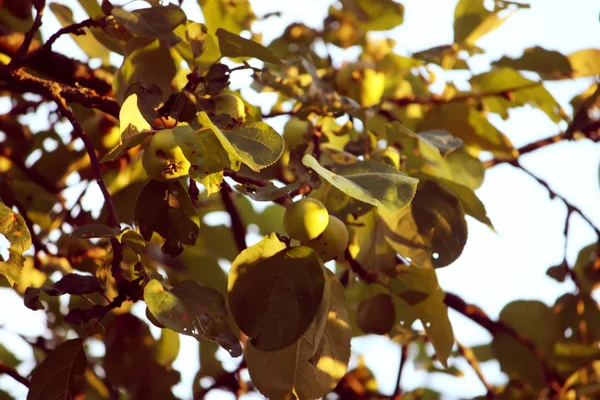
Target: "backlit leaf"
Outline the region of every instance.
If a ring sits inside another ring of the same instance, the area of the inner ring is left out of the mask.
[[[568,58],[560,52],[545,49],[538,46],[525,49],[522,56],[518,58],[513,58],[504,56],[491,64],[497,67],[508,67],[517,70],[524,70],[538,73],[544,79],[557,79],[571,76],[572,72],[572,68]]]
[[[253,57],[268,63],[277,64],[282,64],[282,61],[277,57],[273,51],[252,40],[249,40],[221,28],[216,30],[216,35],[219,41],[219,46],[222,56],[227,57]]]
[[[360,27],[366,31],[384,31],[392,29],[403,23],[404,17],[404,6],[396,1],[390,0],[342,0],[343,8],[355,16]]]
[[[322,300],[325,282],[325,269],[320,259],[312,249],[303,246],[286,249],[274,233],[255,245],[241,252],[233,262],[228,281],[228,299],[232,314],[238,326],[251,340],[252,344],[258,349],[269,351],[282,349],[297,341],[308,329],[315,317]]]
[[[573,71],[573,77],[580,77],[600,75],[600,49],[584,49],[572,53],[567,56]]]
[[[215,33],[219,27],[233,33],[238,34],[242,31],[250,28],[250,24],[255,18],[252,8],[248,0],[236,0],[232,1],[212,0],[197,0],[200,6],[205,20],[210,32]]]
[[[418,180],[410,177],[385,164],[367,161],[341,166],[335,168],[336,173],[321,166],[315,158],[308,154],[301,159],[304,165],[314,170],[323,178],[341,191],[358,200],[376,206],[384,213],[393,216],[404,207],[410,203],[414,194]]]
[[[22,216],[13,211],[3,203],[0,202],[0,234],[4,236],[8,241],[10,245],[8,249],[9,256],[8,260],[0,260],[0,274],[4,275],[12,286],[20,280],[21,273],[23,269],[25,261],[23,254],[32,245],[31,235]]]

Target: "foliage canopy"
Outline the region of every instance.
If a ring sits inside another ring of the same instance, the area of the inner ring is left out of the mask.
[[[404,23],[404,6],[393,0],[342,0],[331,6],[320,30],[295,22],[269,44],[252,31],[253,22],[278,15],[256,16],[248,0],[198,0],[205,22],[191,21],[179,4],[156,0],[126,4],[116,1],[77,0],[89,17],[77,23],[69,6],[42,0],[0,1],[0,90],[12,107],[0,119],[0,233],[10,243],[0,262],[0,283],[22,295],[25,307],[46,313],[50,339],[32,339],[37,365],[29,378],[15,371],[20,361],[7,349],[0,346],[0,370],[29,388],[28,399],[73,398],[171,399],[180,375],[171,365],[179,353],[179,333],[200,341],[200,368],[194,381],[194,398],[202,398],[216,387],[239,395],[255,390],[272,399],[318,399],[332,392],[344,399],[408,398],[431,399],[441,395],[425,388],[402,394],[401,375],[410,348],[418,348],[416,360],[431,373],[461,374],[452,361],[463,356],[479,375],[488,398],[596,398],[599,385],[600,310],[591,295],[600,280],[598,242],[583,248],[575,265],[565,262],[547,269],[550,278],[574,281],[577,291],[557,299],[554,308],[535,301],[515,301],[506,305],[497,321],[439,286],[436,269],[450,266],[461,254],[468,239],[467,216],[495,229],[475,191],[483,184],[485,169],[505,162],[523,170],[518,157],[559,141],[599,141],[600,87],[596,82],[572,99],[573,113],[564,111],[543,82],[600,76],[600,49],[583,49],[567,55],[539,47],[525,49],[520,57],[502,56],[483,73],[471,73],[470,90],[461,91],[449,80],[435,93],[436,69],[469,71],[469,59],[484,51],[476,43],[528,5],[508,1],[458,0],[454,16],[454,42],[402,57],[393,39],[375,39]],[[349,234],[346,250],[327,266],[310,244],[290,237],[283,227],[284,209],[303,196],[318,200]],[[349,371],[352,338],[368,334],[385,335],[403,350],[395,394],[381,393],[371,371],[361,363]],[[507,119],[512,108],[533,106],[566,130],[518,149],[489,119],[490,113]],[[453,308],[491,332],[492,342],[470,349],[455,340],[447,308]],[[510,379],[505,386],[492,387],[481,373],[477,363],[496,359]],[[68,34],[88,57],[84,62],[64,54],[52,43]],[[358,59],[341,65],[323,52],[328,47],[361,49]],[[101,213],[86,211],[81,200],[94,184],[101,190]],[[63,27],[46,39],[39,32],[44,12],[55,15]],[[46,111],[49,115],[47,129],[31,130],[23,117]],[[220,347],[240,361],[234,371],[226,371],[216,355]],[[252,77],[252,85],[241,92],[230,89],[236,73]],[[567,204],[568,216],[577,212],[600,234],[587,217],[535,175],[535,179]],[[241,94],[252,89],[255,100],[269,92],[277,101],[269,108]],[[103,342],[105,355],[92,358],[88,349],[92,340]],[[131,314],[133,303],[146,303],[145,318]],[[252,224],[262,238],[249,246],[247,232]],[[208,223],[225,211],[231,222]],[[287,120],[284,129],[276,129],[276,118]],[[160,328],[159,339],[152,335],[150,324]],[[204,387],[200,379],[208,377],[214,382]]]

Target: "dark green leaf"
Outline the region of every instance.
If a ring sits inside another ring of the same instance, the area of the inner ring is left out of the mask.
[[[559,338],[559,321],[550,308],[538,301],[515,301],[506,305],[500,313],[500,320],[513,328],[533,342],[548,361],[552,362],[554,358],[554,347]],[[507,334],[499,332],[493,338],[492,345],[497,358],[503,371],[512,376],[516,376],[537,388],[542,388],[545,384],[544,372],[538,360],[529,349]]]
[[[169,4],[164,6],[140,9],[130,12],[118,7],[113,8],[112,13],[116,20],[121,24],[125,25],[129,31],[137,35],[144,37],[163,40],[167,45],[172,46],[176,45],[180,40],[173,32],[176,27],[186,22],[187,18],[183,10],[179,7],[173,4]]]
[[[35,311],[38,310],[43,310],[45,309],[39,298],[41,294],[41,288],[28,287],[24,293],[24,305],[28,308]]]
[[[172,256],[178,256],[183,250],[182,244],[191,245],[195,244],[199,231],[199,219],[195,211],[188,194],[181,184],[177,180],[166,183],[150,180],[144,187],[138,196],[135,211],[135,220],[144,239],[150,240],[154,231],[166,240],[163,246],[163,250]]]
[[[270,351],[282,349],[297,341],[308,329],[316,315],[323,296],[325,280],[325,269],[320,259],[312,249],[302,246],[287,249],[273,233],[257,244],[241,252],[234,261],[229,275],[228,288],[229,305],[233,316],[240,329],[249,337],[256,348],[265,351]]]
[[[4,346],[5,345],[0,344],[0,362],[12,368],[16,368],[22,361],[18,358],[8,349]]]
[[[167,291],[158,280],[151,280],[144,289],[144,299],[152,315],[162,324],[168,328],[180,333],[194,337],[199,341],[206,340],[211,340],[216,342],[228,351],[234,358],[242,355],[242,349],[238,339],[233,332],[226,319],[228,313],[224,297],[215,289],[201,285],[197,281],[187,280],[176,284],[171,291]]]
[[[249,40],[221,28],[216,30],[216,35],[219,41],[219,46],[222,56],[235,58],[238,57],[253,57],[268,63],[277,64],[282,64],[282,61],[277,57],[273,51],[252,40]]]
[[[96,293],[104,293],[104,289],[99,279],[95,276],[70,273],[66,275],[49,288],[44,288],[44,291],[51,296],[59,296],[65,294],[78,295]]]
[[[68,399],[73,397],[72,387],[75,377],[83,375],[87,367],[87,361],[83,346],[83,339],[72,339],[63,343],[50,353],[38,367],[33,371],[30,389],[27,396],[27,400]]]
[[[512,58],[505,56],[491,64],[497,67],[509,67],[516,70],[524,70],[538,73],[542,79],[557,79],[570,77],[572,73],[571,65],[568,58],[560,52],[545,49],[537,46],[525,49],[522,56],[518,58]]]

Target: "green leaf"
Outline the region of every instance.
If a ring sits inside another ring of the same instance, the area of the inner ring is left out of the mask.
[[[97,238],[104,237],[106,238],[111,237],[115,237],[119,235],[120,231],[114,228],[101,224],[89,224],[78,227],[71,233],[71,237],[82,238],[86,239],[93,238]]]
[[[600,75],[600,49],[584,49],[572,53],[567,56],[573,71],[572,77],[580,77]]]
[[[25,261],[23,253],[31,247],[32,242],[30,233],[22,216],[12,211],[13,210],[0,202],[0,234],[4,236],[8,241],[10,245],[8,250],[9,256],[8,260],[4,260],[0,261],[0,274],[5,276],[8,280],[11,286],[19,282]]]
[[[385,214],[392,216],[396,215],[400,210],[410,203],[414,195],[418,180],[410,177],[385,164],[369,161],[365,161],[336,167],[335,173],[322,167],[315,158],[308,154],[303,157],[302,162],[305,166],[311,168],[332,185],[351,197],[379,208]]]
[[[233,165],[233,169],[237,170],[236,166],[242,163],[246,165],[257,172],[277,161],[283,152],[284,148],[284,143],[282,137],[267,124],[263,122],[255,122],[229,132],[227,134],[223,132],[216,126],[212,122],[206,113],[201,111],[198,116],[198,120],[203,127],[200,131],[208,130],[212,131],[227,153]],[[199,145],[195,139],[191,144],[196,146],[199,150],[204,152],[215,151],[210,147],[206,147],[206,144]],[[184,140],[184,145],[189,145]]]
[[[475,150],[480,150],[492,152],[495,156],[507,158],[515,158],[517,154],[509,139],[496,128],[478,111],[473,107],[465,103],[452,103],[438,106],[432,108],[423,116],[423,120],[419,126],[420,131],[435,129],[444,129],[450,131],[458,137],[463,140],[465,146],[473,148]]]
[[[73,383],[75,378],[84,374],[87,367],[87,361],[83,346],[83,339],[73,339],[64,342],[51,352],[33,372],[32,376],[30,389],[27,396],[27,400],[65,399],[72,398],[75,394],[72,390]]]
[[[561,114],[561,108],[559,104],[543,85],[538,85],[525,89],[511,91],[507,98],[499,96],[491,97],[487,97],[482,100],[483,104],[489,111],[497,113],[504,119],[508,119],[508,109],[510,108],[523,106],[527,104],[538,108],[544,112],[553,122],[557,123],[564,119]],[[533,84],[535,82],[525,78],[519,73],[513,69],[505,67],[474,76],[469,80],[475,90],[482,92],[496,92]]]
[[[122,64],[117,72],[113,81],[113,89],[117,101],[123,102],[127,89],[133,84],[137,82],[146,85],[155,84],[159,86],[162,92],[162,101],[165,101],[171,93],[171,83],[176,74],[176,66],[169,51],[169,47],[163,42],[159,40],[155,40],[148,45],[138,48],[126,56]]]
[[[366,31],[385,31],[390,30],[403,23],[404,19],[404,6],[396,1],[390,0],[343,0],[342,2],[344,9],[351,13],[356,18],[360,28]]]
[[[256,201],[272,201],[283,197],[287,195],[300,187],[302,185],[298,180],[288,185],[281,187],[276,186],[270,182],[265,186],[259,186],[244,184],[239,184],[235,186],[236,189],[247,196]]]
[[[205,20],[210,32],[215,33],[219,27],[238,35],[241,31],[249,29],[251,23],[255,18],[252,8],[248,0],[237,0],[234,2],[225,2],[221,0],[197,0],[200,6]]]
[[[593,243],[587,246],[586,246],[580,250],[575,264],[573,268],[578,278],[580,288],[585,294],[589,294],[598,287],[600,280],[600,268],[598,267],[600,264],[600,255],[597,250],[598,250],[597,243]]]
[[[559,332],[566,332],[568,328],[572,331],[570,336],[563,335],[562,341],[577,341],[581,340],[581,333],[580,329],[582,320],[585,321],[586,327],[585,337],[587,341],[594,342],[600,340],[600,310],[597,304],[589,294],[581,294],[581,302],[583,306],[583,312],[581,312],[581,305],[577,306],[580,301],[579,296],[568,293],[557,299],[553,309],[559,320],[560,326]]]
[[[201,285],[197,281],[188,280],[178,283],[168,292],[158,280],[152,280],[144,287],[144,300],[153,316],[166,327],[179,333],[195,337],[198,341],[207,340],[215,341],[224,348],[234,357],[241,356],[242,350],[239,341],[231,329],[226,319],[228,315],[224,297],[215,289]]]
[[[258,349],[266,351],[278,350],[290,345],[299,339],[308,329],[315,317],[322,301],[325,285],[325,269],[317,254],[310,248],[302,246],[287,249],[274,233],[255,245],[241,252],[235,260],[229,273],[228,288],[229,305],[233,316],[240,329],[251,339],[251,343]]]
[[[454,336],[452,326],[449,319],[447,307],[444,302],[445,294],[439,285],[435,270],[410,266],[401,268],[397,278],[390,281],[390,286],[394,293],[407,303],[416,317],[420,319],[435,350],[438,360],[447,368],[447,360],[451,353],[454,342]]]
[[[441,178],[432,178],[439,182],[448,189],[459,199],[466,214],[471,216],[489,227],[493,230],[494,228],[492,223],[488,216],[484,205],[471,188],[449,180]]]
[[[246,39],[238,35],[221,28],[217,28],[216,35],[218,39],[220,51],[222,56],[235,58],[238,57],[253,57],[268,63],[280,65],[284,63],[277,57],[273,51],[254,41]]]
[[[448,154],[462,146],[462,140],[453,136],[451,133],[445,130],[437,129],[418,133],[419,138],[428,142],[439,150],[440,154],[444,157]]]
[[[135,209],[135,220],[144,239],[150,240],[154,231],[166,239],[162,249],[168,254],[175,256],[181,253],[183,244],[190,245],[195,244],[199,231],[199,219],[195,211],[188,194],[181,184],[177,180],[166,183],[150,180],[144,187],[138,196]]]
[[[504,56],[491,64],[496,67],[508,67],[517,70],[524,70],[538,73],[542,79],[560,79],[572,76],[572,68],[568,58],[560,52],[545,49],[538,46],[525,49],[522,56],[518,58],[512,58]]]
[[[173,32],[176,27],[185,23],[187,19],[184,11],[179,7],[173,4],[169,4],[164,6],[140,9],[130,12],[118,7],[113,8],[112,13],[118,23],[124,25],[130,32],[143,37],[162,40],[169,46],[174,46],[181,40]]]
[[[391,246],[400,254],[411,259],[413,264],[424,268],[432,266],[437,268],[446,266],[456,260],[462,252],[467,240],[467,225],[465,219],[465,213],[461,204],[456,196],[436,182],[429,180],[421,182],[410,208],[406,210],[396,219],[384,219],[389,228],[386,232],[386,238]]]
[[[554,358],[554,347],[560,336],[558,320],[549,307],[538,301],[529,301],[519,300],[507,304],[500,313],[500,321],[510,326],[522,335],[531,340],[551,364]],[[492,343],[493,348],[502,370],[510,376],[515,376],[539,389],[545,386],[544,370],[528,348],[518,342],[508,334],[498,332],[494,337]]]
[[[351,256],[367,270],[373,272],[391,272],[395,271],[396,259],[396,251],[388,242],[386,238],[386,228],[376,210],[373,210],[357,218],[349,219],[348,229],[350,238],[349,249]]]
[[[381,335],[388,334],[396,322],[395,308],[391,295],[384,293],[380,293],[363,300],[359,305],[357,312],[357,323],[359,328],[364,332],[368,334],[377,334]]]
[[[71,36],[77,44],[87,55],[90,59],[94,58],[98,58],[102,60],[103,65],[109,65],[109,57],[110,53],[109,50],[100,43],[87,31],[82,35],[76,35],[72,34]],[[72,25],[75,23],[71,9],[61,4],[55,3],[50,3],[49,7],[52,11],[59,21],[62,27]]]
[[[248,342],[245,353],[245,357],[252,381],[260,392],[267,398],[276,399],[288,398],[311,399],[320,398],[333,389],[346,373],[350,355],[350,344],[351,334],[348,313],[345,307],[344,289],[337,279],[329,272],[329,278],[331,286],[331,301],[324,333],[318,343],[315,342],[316,336],[314,331],[318,328],[316,322],[312,323],[304,335],[288,347],[274,351],[261,351],[252,342]]]
[[[496,29],[505,22],[507,18],[515,13],[511,10],[504,10],[502,18],[495,12],[491,12],[486,9],[484,5],[484,0],[460,0],[455,8],[454,17],[454,43],[464,43],[470,46],[474,46],[481,37]]]

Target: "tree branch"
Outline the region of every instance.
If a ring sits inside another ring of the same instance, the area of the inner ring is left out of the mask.
[[[511,98],[514,92],[530,89],[542,85],[542,82],[529,82],[529,83],[514,87],[495,91],[474,93],[476,92],[459,94],[453,97],[449,98],[437,95],[418,97],[412,96],[400,98],[388,98],[383,100],[400,107],[404,107],[412,104],[427,105],[435,105],[455,103],[472,101],[490,97],[503,97],[507,99]]]
[[[544,372],[546,381],[553,391],[558,392],[564,382],[558,371],[551,365],[536,345],[528,338],[524,336],[510,326],[501,321],[494,321],[481,309],[474,305],[466,303],[463,299],[454,294],[446,292],[445,300],[444,301],[447,306],[457,311],[489,331],[493,336],[501,332],[510,336],[529,350],[540,364]]]
[[[401,352],[399,365],[397,377],[396,384],[393,396],[394,399],[399,400],[402,398],[402,394],[403,392],[401,386],[401,381],[402,375],[408,356],[408,346],[403,344],[401,346]]]
[[[482,383],[485,387],[487,391],[486,396],[488,399],[493,400],[497,398],[496,394],[492,386],[488,383],[483,374],[480,368],[479,363],[472,350],[472,349],[463,345],[460,342],[456,341],[457,346],[460,353],[466,360],[472,368]]]
[[[15,369],[8,366],[1,361],[0,362],[0,374],[5,374],[11,377],[28,388],[30,387],[30,381],[26,378],[19,374]]]
[[[237,247],[240,252],[247,248],[246,239],[246,229],[238,210],[232,199],[231,195],[232,189],[226,182],[223,182],[220,192],[221,198],[224,205],[231,218],[232,227],[231,228]]]
[[[30,46],[35,35],[38,31],[42,24],[42,19],[45,7],[46,0],[38,0],[33,2],[34,6],[36,10],[36,16],[34,21],[30,29],[26,33],[22,42],[15,55],[11,60],[8,66],[10,68],[18,68],[23,62],[25,57],[29,51]]]
[[[24,57],[24,61],[38,56],[43,53],[51,51],[52,46],[57,39],[62,36],[66,34],[84,35],[86,34],[83,28],[96,27],[101,27],[106,25],[106,21],[104,18],[98,19],[93,19],[89,18],[81,22],[66,26],[60,29],[52,35],[50,37],[42,46],[31,52]]]

